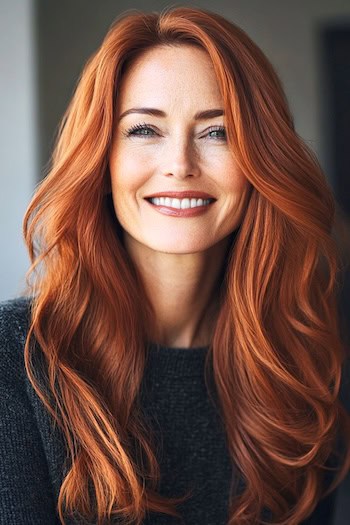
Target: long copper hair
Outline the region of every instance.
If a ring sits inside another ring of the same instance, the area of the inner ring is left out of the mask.
[[[117,19],[84,69],[71,102],[63,118],[49,173],[37,188],[24,219],[24,233],[32,263],[28,273],[28,295],[32,296],[31,321],[25,348],[26,371],[33,386],[63,432],[69,456],[58,500],[59,519],[74,511],[101,524],[117,515],[127,523],[140,524],[149,510],[179,516],[176,505],[181,499],[161,497],[156,490],[160,474],[150,428],[142,416],[138,398],[147,355],[147,345],[156,318],[140,277],[124,247],[109,195],[108,159],[113,134],[120,81],[132,60],[144,51],[158,45],[193,45],[203,47],[212,61],[223,98],[228,141],[239,166],[252,186],[249,202],[225,263],[220,311],[205,365],[211,364],[232,463],[244,481],[244,489],[239,494],[233,481],[228,524],[258,524],[264,507],[270,510],[275,524],[298,524],[310,514],[325,493],[327,472],[334,472],[327,494],[344,478],[350,467],[350,418],[338,398],[346,347],[340,338],[336,297],[339,269],[339,250],[333,234],[335,219],[335,199],[315,156],[298,135],[280,82],[266,56],[240,28],[216,14],[195,8],[177,7],[158,13],[129,12]],[[46,390],[40,382],[32,365],[33,352],[39,349],[47,364]]]

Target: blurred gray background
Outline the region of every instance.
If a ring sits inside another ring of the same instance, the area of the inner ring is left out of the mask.
[[[83,65],[92,52],[98,47],[114,18],[127,9],[158,10],[170,5],[182,5],[161,0],[146,1],[86,0],[0,0],[1,127],[0,134],[2,165],[1,173],[0,222],[1,259],[0,278],[0,300],[20,294],[29,262],[22,238],[21,225],[24,212],[37,183],[44,174],[57,130],[58,123],[73,92]],[[213,2],[203,0],[184,4],[202,7],[221,13],[242,27],[267,54],[281,78],[294,116],[297,131],[315,151],[333,186],[343,198],[346,192],[337,178],[337,168],[334,156],[334,127],[334,99],[338,101],[339,95],[335,97],[329,70],[335,59],[325,47],[326,34],[344,27],[349,38],[350,16],[350,0],[220,0]],[[344,107],[338,114],[344,114]]]

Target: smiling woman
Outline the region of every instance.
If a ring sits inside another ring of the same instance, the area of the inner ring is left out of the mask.
[[[204,314],[209,304],[218,299],[218,280],[223,260],[232,240],[230,236],[239,226],[249,194],[250,184],[235,162],[233,153],[228,144],[224,124],[224,106],[213,65],[207,53],[196,45],[176,45],[162,45],[146,51],[130,64],[120,83],[117,110],[117,124],[114,131],[109,161],[112,194],[115,212],[122,227],[124,244],[135,265],[142,270],[143,281],[149,295],[162,333],[156,334],[156,340],[165,345],[185,347],[209,344],[214,324]]]
[[[339,258],[333,233],[335,200],[316,159],[294,130],[292,117],[279,80],[266,57],[241,29],[213,12],[189,8],[172,8],[159,14],[127,13],[114,23],[97,53],[89,60],[62,123],[49,174],[37,189],[24,219],[24,232],[32,262],[26,296],[0,305],[0,420],[0,493],[4,495],[0,519],[2,523],[52,524],[117,523],[151,525],[177,523],[214,525],[297,524],[330,525],[335,491],[350,467],[350,418],[338,397],[346,354],[339,333],[336,298]]]
[[[205,258],[208,262],[217,250],[226,251],[230,241],[229,236],[239,225],[247,200],[250,183],[235,162],[233,153],[228,144],[224,124],[224,105],[213,66],[208,54],[198,47],[188,45],[164,46],[156,47],[143,53],[130,65],[121,83],[118,100],[118,110],[121,114],[113,138],[110,161],[112,192],[116,214],[125,232],[125,241],[134,258],[142,259],[146,248],[149,256],[154,258],[154,263],[161,258],[169,260],[168,253],[186,254],[197,254],[191,257],[193,261]],[[169,200],[150,201],[151,197],[158,197]],[[192,219],[174,221],[174,217]],[[214,257],[220,266],[222,257]],[[180,272],[176,281],[182,281]],[[166,257],[159,255],[166,252]],[[159,227],[154,228],[155,221]]]

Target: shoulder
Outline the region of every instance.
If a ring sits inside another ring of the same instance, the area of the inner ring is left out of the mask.
[[[13,329],[21,331],[24,324],[28,324],[32,299],[33,298],[27,297],[18,297],[20,298],[11,299],[4,301],[0,301],[0,334],[2,338],[9,330]]]
[[[2,382],[4,379],[4,375],[8,375],[15,366],[18,370],[19,363],[23,360],[23,352],[30,320],[31,302],[31,298],[27,297],[22,297],[0,302],[0,371]]]
[[[0,301],[0,335],[1,341],[8,340],[10,342],[21,334],[23,335],[27,331],[29,323],[32,299],[28,297],[21,297],[19,298],[11,299],[4,301]]]
[[[55,502],[51,478],[52,474],[48,467],[46,451],[50,449],[52,437],[52,428],[46,424],[46,416],[27,379],[24,360],[24,347],[30,322],[31,306],[31,298],[19,298],[0,302],[0,488],[1,498],[0,523],[23,523],[38,524],[56,523]]]

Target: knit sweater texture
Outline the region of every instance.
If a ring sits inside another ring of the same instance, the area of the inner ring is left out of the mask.
[[[141,389],[142,408],[157,436],[157,452],[161,473],[160,494],[168,496],[182,496],[190,487],[194,493],[187,501],[177,507],[181,515],[181,519],[158,513],[149,513],[144,521],[144,525],[226,525],[228,520],[228,502],[231,477],[235,474],[230,461],[222,421],[207,391],[204,376],[204,363],[208,348],[168,348],[152,344]],[[63,437],[35,392],[27,377],[24,365],[23,353],[29,321],[29,298],[19,298],[0,303],[0,525],[55,525],[60,523],[56,509],[59,491],[63,478],[63,469],[66,453]],[[312,516],[304,523],[308,525],[331,525],[335,496],[333,492],[329,497],[321,501]],[[79,518],[67,518],[67,525],[87,523]]]

